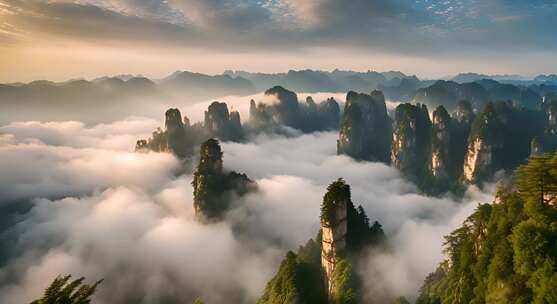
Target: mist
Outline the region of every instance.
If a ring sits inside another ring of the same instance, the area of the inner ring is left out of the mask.
[[[14,224],[0,233],[8,246],[2,250],[0,269],[0,302],[9,304],[28,302],[40,296],[46,285],[60,273],[86,277],[89,282],[105,279],[94,298],[95,303],[188,303],[199,297],[210,303],[252,303],[261,295],[266,283],[276,271],[286,251],[295,249],[317,234],[319,227],[319,207],[327,185],[341,176],[351,185],[353,202],[363,206],[372,221],[378,220],[384,227],[392,253],[371,256],[367,259],[364,275],[366,290],[383,289],[393,294],[414,298],[424,278],[442,259],[442,237],[461,224],[479,202],[492,202],[493,186],[480,189],[471,186],[461,200],[449,196],[434,198],[421,195],[415,186],[403,179],[397,170],[379,163],[357,162],[345,156],[336,156],[336,132],[328,132],[289,137],[261,135],[248,143],[222,143],[225,168],[245,173],[258,183],[259,191],[236,202],[224,221],[217,224],[200,224],[193,217],[191,175],[182,174],[183,165],[171,155],[163,153],[132,153],[135,139],[147,136],[154,126],[161,125],[156,119],[135,117],[103,124],[88,125],[80,121],[58,122],[14,122],[0,127],[0,206],[25,202],[31,206],[27,212],[10,214]],[[235,99],[228,97],[225,101],[244,115],[248,98]],[[196,120],[206,105],[199,104],[181,111]]]

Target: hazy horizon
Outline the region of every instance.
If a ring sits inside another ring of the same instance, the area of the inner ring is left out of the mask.
[[[129,64],[114,58],[106,60],[100,59],[99,65],[86,71],[77,68],[84,58],[69,58],[76,61],[68,65],[75,67],[62,70],[50,69],[46,70],[26,67],[24,75],[19,75],[16,69],[29,64],[28,60],[40,60],[32,56],[23,55],[17,56],[26,61],[1,62],[7,69],[0,70],[0,83],[26,83],[38,80],[46,80],[56,82],[61,82],[78,79],[93,80],[97,78],[124,75],[140,75],[150,79],[162,79],[177,71],[186,71],[210,75],[222,75],[226,70],[271,74],[285,73],[291,70],[310,70],[321,71],[346,70],[358,72],[374,71],[378,72],[399,71],[407,75],[414,75],[423,80],[447,79],[463,73],[475,73],[489,75],[518,75],[527,78],[532,78],[544,74],[555,74],[557,70],[557,62],[554,67],[552,63],[541,62],[539,70],[526,63],[531,62],[530,57],[522,61],[526,68],[512,69],[506,69],[504,60],[499,67],[496,62],[488,67],[481,63],[471,61],[456,65],[451,59],[446,59],[444,63],[434,62],[437,60],[426,58],[387,58],[383,60],[365,61],[361,64],[348,65],[322,64],[306,64],[315,57],[321,58],[322,54],[317,53],[313,56],[309,54],[307,59],[302,60],[295,58],[274,68],[266,66],[266,55],[257,55],[249,59],[255,59],[245,65],[230,65],[225,62],[235,62],[238,58],[243,59],[253,55],[245,54],[226,54],[209,57],[209,61],[222,61],[222,65],[207,67],[204,63],[188,62],[183,64],[178,60],[172,60],[168,61],[163,58],[156,58],[148,55],[138,64]],[[68,59],[57,54],[55,58],[48,58],[57,64]],[[397,59],[407,64],[398,64],[388,65],[392,61]],[[551,60],[554,54],[544,54]],[[275,55],[281,59],[289,55]],[[0,53],[4,51],[0,45]],[[153,70],[153,65],[158,67]],[[66,50],[60,50],[62,54]],[[123,53],[127,50],[119,50]],[[537,54],[533,58],[539,58]]]

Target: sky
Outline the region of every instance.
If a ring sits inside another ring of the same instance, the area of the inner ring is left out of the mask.
[[[553,24],[557,18],[557,0],[355,0],[349,1],[333,0],[0,0],[0,82],[28,81],[36,79],[62,80],[128,73],[145,75],[152,78],[163,77],[178,69],[214,74],[220,73],[227,69],[267,72],[282,72],[291,69],[311,69],[397,70],[427,78],[441,77],[463,72],[533,75],[557,71],[557,36]]]

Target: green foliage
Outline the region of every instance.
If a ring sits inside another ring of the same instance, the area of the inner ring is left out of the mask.
[[[395,113],[395,125],[393,137],[392,152],[393,161],[396,167],[408,178],[415,183],[422,189],[427,188],[426,183],[430,183],[430,176],[431,140],[431,129],[432,125],[426,105],[420,104],[415,105],[408,103],[397,105]]]
[[[333,225],[336,221],[336,208],[340,203],[344,203],[348,205],[351,200],[350,186],[340,177],[338,180],[332,183],[327,187],[327,191],[323,198],[323,201],[321,207],[321,214],[320,218],[323,225],[328,226]]]
[[[374,91],[370,94],[358,93],[351,91],[347,93],[345,106],[341,122],[339,137],[337,144],[337,153],[348,155],[358,160],[377,161],[388,163],[390,162],[391,138],[392,132],[392,123],[387,113],[385,99],[383,93],[379,91]]]
[[[426,279],[420,291],[419,304],[440,303],[557,303],[557,208],[545,193],[557,186],[557,181],[553,172],[555,165],[552,155],[533,156],[528,163],[517,170],[514,184],[499,187],[497,195],[498,203],[479,205],[473,214],[465,220],[462,226],[446,236],[445,249],[448,259],[445,263],[448,267],[442,267]]]
[[[517,181],[517,185],[520,192],[526,198],[531,197],[539,199],[542,202],[548,203],[555,198],[555,194],[557,194],[557,159],[550,154],[544,154],[540,155],[534,155],[530,157],[528,164],[521,166],[517,171],[516,177]]]
[[[327,303],[321,270],[320,258],[321,250],[321,238],[319,233],[315,240],[311,240],[304,246],[300,246],[297,254],[291,251],[288,252],[281,264],[277,273],[267,285],[263,295],[257,302],[259,304],[281,304],[292,303],[323,304]]]
[[[33,304],[87,304],[91,302],[90,298],[95,292],[97,287],[103,280],[99,280],[92,285],[83,284],[84,278],[82,277],[71,281],[71,275],[67,275],[65,276],[58,276],[45,291],[42,298],[36,300],[30,303]]]
[[[335,268],[332,277],[333,292],[329,301],[332,304],[353,304],[360,303],[361,299],[359,281],[351,263],[344,258],[337,256],[335,259]]]
[[[171,152],[179,158],[184,158],[191,157],[193,153],[193,148],[196,143],[199,142],[198,138],[200,134],[196,134],[198,130],[193,130],[189,125],[184,125],[179,109],[171,109],[166,110],[165,117],[165,129],[157,128],[152,134],[151,138],[144,140],[138,140],[136,146],[136,151],[149,150],[157,152]]]
[[[362,296],[360,279],[354,267],[358,267],[360,260],[360,254],[364,248],[385,248],[386,238],[381,225],[377,222],[371,223],[362,206],[355,208],[351,200],[350,186],[343,179],[339,179],[329,185],[323,199],[321,210],[321,220],[323,226],[331,225],[336,222],[336,211],[339,203],[345,204],[347,226],[346,247],[339,250],[334,257],[335,265],[330,281],[332,287],[330,296],[325,288],[326,284],[321,263],[322,247],[322,232],[320,231],[316,238],[310,240],[303,246],[299,247],[297,253],[289,252],[283,261],[277,273],[268,284],[263,295],[258,302],[259,304],[275,303],[362,303]]]
[[[416,304],[441,304],[441,300],[447,287],[447,271],[448,267],[447,262],[442,262],[434,272],[429,274],[424,281],[424,283],[420,289],[420,294],[416,301]]]
[[[196,170],[193,175],[192,185],[194,190],[194,205],[198,214],[207,219],[219,219],[229,208],[231,203],[235,197],[243,195],[251,191],[255,190],[256,186],[246,175],[235,172],[223,173],[222,151],[219,142],[215,139],[209,139],[203,143],[201,147],[199,163]]]
[[[380,223],[376,221],[371,225],[369,219],[362,206],[358,206],[358,208],[348,208],[347,212],[348,214],[348,224],[347,231],[348,229],[347,242],[347,248],[349,252],[356,253],[366,247],[383,247],[386,243],[386,237]]]
[[[272,304],[295,303],[300,303],[299,299],[300,293],[298,289],[299,282],[298,267],[295,254],[293,252],[289,251],[279,267],[279,271],[268,284],[266,289],[262,297],[258,302],[260,304]]]

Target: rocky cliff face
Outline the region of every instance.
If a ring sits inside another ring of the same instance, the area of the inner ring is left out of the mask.
[[[220,219],[228,210],[235,198],[255,190],[256,186],[245,174],[241,174],[233,171],[228,173],[223,171],[222,151],[219,142],[215,139],[209,139],[201,145],[199,163],[194,174],[194,178],[192,183],[194,196],[194,209],[197,218],[210,221]]]
[[[481,114],[475,119],[469,136],[468,145],[464,162],[463,173],[464,181],[468,183],[475,183],[480,182],[489,176],[493,174],[497,167],[494,163],[493,157],[495,150],[502,148],[502,144],[501,127],[498,120],[494,105],[489,103]]]
[[[329,185],[323,199],[320,218],[321,228],[316,238],[308,241],[305,245],[299,247],[296,253],[288,252],[277,273],[269,282],[258,304],[288,303],[374,303],[378,301],[382,303],[390,303],[394,300],[388,292],[384,295],[379,292],[373,294],[372,298],[367,297],[367,292],[362,291],[361,278],[361,272],[358,268],[362,263],[361,257],[368,257],[368,252],[362,255],[362,250],[371,249],[375,252],[380,252],[385,249],[385,236],[380,224],[376,221],[370,227],[370,221],[362,207],[355,208],[351,199],[350,186],[342,179],[338,179]]]
[[[244,131],[241,122],[239,113],[236,111],[229,112],[226,103],[215,101],[210,105],[205,113],[204,123],[199,122],[191,125],[190,121],[187,116],[183,116],[183,120],[179,110],[174,108],[168,109],[165,114],[165,130],[159,128],[152,133],[152,137],[148,139],[141,139],[137,141],[135,151],[142,151],[170,152],[182,159],[192,157],[194,148],[208,138],[214,137],[226,141],[241,141],[245,139]]]
[[[393,133],[391,157],[391,161],[395,167],[399,169],[404,174],[415,181],[423,176],[427,173],[430,156],[430,143],[431,123],[426,105],[413,105],[408,103],[399,105],[396,109],[395,114],[395,125]]]
[[[452,129],[452,125],[451,118],[443,106],[438,106],[433,113],[431,147],[431,157],[430,161],[431,169],[431,173],[434,178],[442,180],[450,178],[451,173],[451,166],[453,161],[451,153]]]
[[[249,125],[255,130],[269,132],[281,132],[281,128],[285,126],[297,129],[303,132],[311,132],[329,130],[338,128],[340,110],[336,101],[332,98],[318,104],[309,96],[304,103],[299,103],[295,93],[279,86],[276,86],[265,91],[266,98],[275,99],[276,103],[261,103],[257,104],[254,100],[250,101],[250,114]]]
[[[339,126],[340,118],[340,108],[338,103],[332,98],[328,98],[327,100],[321,103],[317,106],[319,121],[320,121],[319,128],[321,130],[338,130]]]
[[[369,219],[361,205],[356,209],[351,199],[351,193],[350,186],[341,178],[329,185],[323,199],[320,218],[322,235],[321,239],[321,265],[324,283],[327,293],[327,297],[332,303],[336,303],[336,298],[347,288],[341,284],[347,284],[338,280],[338,276],[348,275],[346,271],[355,271],[346,269],[346,263],[353,263],[352,268],[357,262],[362,249],[374,247],[382,249],[386,239],[380,224],[376,222],[370,226]],[[340,266],[342,262],[345,266]]]
[[[470,132],[463,171],[464,181],[468,183],[480,183],[498,170],[504,170],[509,172],[523,163],[531,153],[531,149],[544,149],[546,144],[552,142],[551,136],[546,137],[551,131],[551,124],[548,113],[546,117],[542,111],[517,106],[509,101],[500,101],[495,103],[488,103],[482,113],[475,119]]]
[[[391,136],[392,130],[391,121],[387,114],[386,105],[383,94],[379,91],[375,91],[370,94],[357,93],[352,91],[347,94],[345,107],[339,133],[339,138],[337,142],[337,154],[345,154],[359,160],[378,161],[386,163],[391,162],[389,157],[391,142]]]
[[[302,129],[303,119],[298,100],[297,95],[293,92],[279,86],[276,86],[267,90],[263,93],[267,96],[274,96],[278,102],[275,106],[271,114],[275,122],[281,125],[289,126],[298,129]]]
[[[542,107],[544,112],[545,120],[546,124],[545,125],[543,134],[537,136],[532,140],[531,145],[531,154],[551,153],[557,150],[557,97],[545,97],[543,101]]]
[[[189,125],[189,119],[187,125],[184,124],[180,111],[174,108],[166,110],[165,117],[165,129],[161,130],[160,128],[153,132],[152,137],[148,139],[141,139],[137,141],[135,149],[137,151],[142,151],[149,150],[157,152],[170,152],[181,158],[186,158],[192,156],[193,152],[193,148],[195,140],[193,132]]]
[[[472,105],[469,101],[465,100],[462,100],[458,102],[456,109],[453,113],[452,117],[456,120],[456,122],[460,124],[469,126],[470,127],[473,122],[475,118],[475,115],[473,110]]]
[[[206,129],[212,137],[216,137],[224,141],[240,141],[244,139],[244,133],[241,124],[239,112],[235,111],[229,113],[229,111],[226,103],[214,101],[205,113],[204,125]]]
[[[328,191],[325,195],[322,206],[321,222],[322,240],[322,246],[321,263],[324,273],[324,277],[326,288],[330,297],[335,288],[332,277],[335,270],[337,255],[341,252],[346,249],[348,228],[347,219],[348,215],[347,211],[350,203],[350,187],[342,182],[337,182],[330,185]]]

